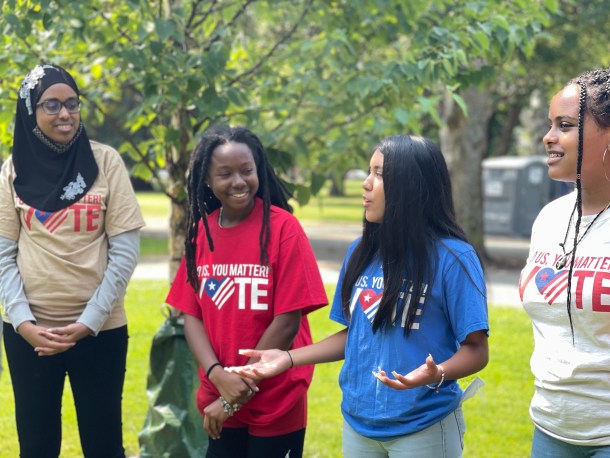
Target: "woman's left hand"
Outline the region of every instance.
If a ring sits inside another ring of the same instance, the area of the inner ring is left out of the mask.
[[[203,426],[210,439],[219,439],[223,423],[229,416],[224,410],[222,400],[218,399],[203,409],[204,417],[204,421]]]
[[[393,379],[388,378],[387,373],[380,368],[378,372],[373,372],[373,375],[381,382],[385,385],[394,389],[401,390],[438,383],[440,376],[440,369],[431,356],[428,356],[424,364],[404,376],[392,370]]]

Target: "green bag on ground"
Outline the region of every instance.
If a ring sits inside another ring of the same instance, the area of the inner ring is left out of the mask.
[[[169,314],[166,319],[154,335],[150,353],[149,371],[146,390],[148,402],[148,408],[143,428],[138,435],[140,447],[140,458],[187,458],[204,457],[207,450],[208,438],[203,426],[203,419],[196,407],[195,394],[199,381],[197,374],[197,364],[188,347],[184,333],[183,318]]]

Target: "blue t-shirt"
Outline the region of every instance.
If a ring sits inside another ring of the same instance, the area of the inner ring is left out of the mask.
[[[380,367],[389,374],[394,371],[404,375],[422,365],[429,353],[439,363],[450,358],[470,333],[489,329],[488,322],[485,281],[481,266],[473,248],[467,243],[452,239],[445,239],[437,243],[438,257],[432,289],[427,287],[408,338],[404,334],[404,304],[409,304],[409,296],[401,303],[395,313],[399,318],[396,324],[373,333],[372,325],[383,291],[383,275],[380,258],[376,259],[366,268],[353,287],[350,301],[351,319],[347,320],[342,310],[341,289],[347,263],[358,241],[353,242],[348,251],[341,270],[329,318],[348,327],[344,364],[340,373],[339,382],[343,394],[342,412],[346,421],[358,433],[368,438],[384,441],[420,431],[441,420],[455,410],[460,403],[462,391],[456,381],[445,381],[438,393],[424,386],[412,389],[398,390],[385,386],[371,374]]]

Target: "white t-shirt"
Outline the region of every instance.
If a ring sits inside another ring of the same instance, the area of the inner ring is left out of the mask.
[[[12,184],[16,173],[10,159],[3,164],[0,176],[0,236],[18,242],[17,263],[29,304],[38,325],[48,327],[63,326],[75,322],[81,315],[87,302],[100,284],[108,261],[108,238],[129,231],[141,228],[144,224],[124,163],[118,153],[112,147],[91,141],[93,152],[99,168],[98,176],[90,191],[77,202],[64,209],[53,212],[45,212],[32,208],[19,199]],[[112,329],[127,324],[123,303],[124,298],[120,296],[102,330]]]
[[[573,340],[566,308],[568,265],[559,270],[554,266],[563,253],[561,248],[575,200],[575,192],[549,203],[540,213],[533,225],[530,253],[526,265],[521,273],[519,288],[523,306],[532,319],[535,347],[531,359],[531,369],[535,378],[535,393],[531,402],[530,415],[536,426],[549,435],[568,443],[587,446],[610,445],[610,209],[600,215],[577,246],[571,286],[571,312],[574,334]],[[576,213],[565,244],[566,252],[572,250]],[[596,215],[582,217],[579,239]]]

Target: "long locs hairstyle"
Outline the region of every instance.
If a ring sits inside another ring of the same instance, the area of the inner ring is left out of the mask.
[[[256,165],[259,187],[256,196],[262,199],[263,207],[263,218],[259,237],[260,261],[262,265],[268,265],[267,248],[270,236],[270,206],[274,205],[291,212],[288,201],[290,195],[285,186],[277,176],[269,162],[260,139],[249,130],[243,127],[235,127],[219,126],[206,131],[201,138],[191,155],[187,175],[187,190],[188,220],[187,235],[185,243],[185,256],[188,282],[196,291],[199,287],[199,280],[196,264],[197,243],[200,223],[203,225],[209,250],[214,252],[214,242],[211,236],[207,219],[208,215],[221,206],[220,202],[207,184],[211,159],[215,149],[219,146],[230,142],[246,144],[251,151]]]
[[[588,114],[600,129],[610,129],[610,69],[601,69],[586,72],[569,81],[567,85],[579,85],[578,134],[578,148],[576,178],[575,186],[576,190],[576,199],[575,208],[577,216],[575,227],[572,252],[569,263],[567,290],[567,311],[572,337],[574,344],[574,330],[571,310],[572,278],[579,237],[579,232],[582,216],[582,165],[584,153],[584,123]]]
[[[467,241],[466,235],[456,221],[449,173],[443,156],[439,148],[430,140],[415,136],[396,135],[383,139],[376,148],[384,157],[382,177],[385,197],[385,211],[381,224],[364,221],[362,238],[349,260],[342,286],[341,295],[345,315],[350,318],[350,299],[353,287],[364,270],[374,259],[380,259],[383,271],[384,290],[378,311],[373,322],[373,332],[394,324],[394,309],[402,298],[409,297],[404,334],[408,336],[416,315],[419,302],[434,281],[434,271],[437,260],[436,243],[444,237]]]

